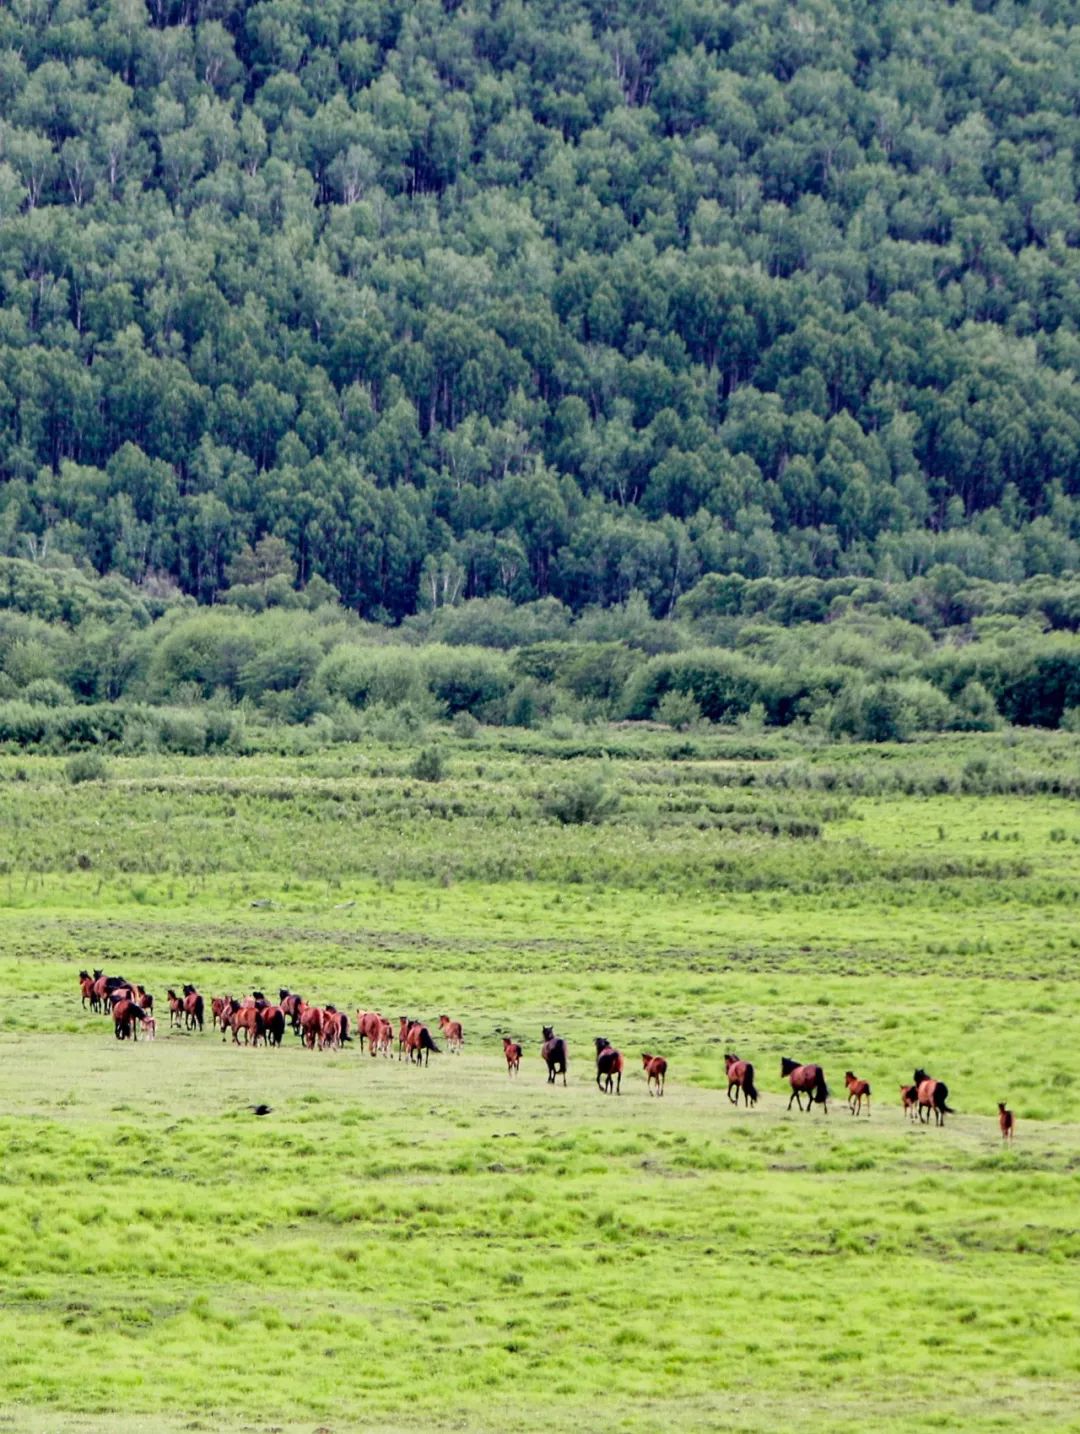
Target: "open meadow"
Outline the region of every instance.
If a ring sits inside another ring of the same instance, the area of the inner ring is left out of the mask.
[[[791,737],[582,728],[574,738],[529,732],[440,735],[434,764],[403,742],[284,755],[114,757],[103,781],[72,782],[63,757],[0,756],[0,1139],[0,1431],[369,1430],[777,1430],[1076,1429],[1080,1395],[1080,907],[1080,782],[1076,739],[1065,733],[980,733],[881,747],[817,745]],[[209,996],[290,987],[314,1001],[422,1016],[435,1029],[443,1011],[464,1022],[465,1050],[418,1069],[357,1050],[245,1049],[211,1032],[170,1031],[164,989],[189,981]],[[80,1008],[78,969],[100,967],[142,982],[156,995],[157,1042],[116,1042],[109,1019]],[[897,1091],[919,1065],[948,1082],[953,1115],[941,1130],[905,1120]],[[788,1113],[781,1056],[822,1063],[832,1091],[828,1112]],[[753,1060],[761,1099],[750,1111],[725,1099],[724,1051]],[[604,1034],[628,1059],[619,1098],[597,1091],[591,1047]],[[538,1050],[543,1023],[569,1041],[569,1085],[547,1086]],[[845,1068],[872,1082],[872,1115],[853,1120],[844,1098]],[[665,1098],[648,1097],[639,1054],[648,1049],[671,1062]],[[1018,1116],[1016,1146],[1003,1149],[995,1116],[1003,1098]],[[520,1077],[507,1079],[501,1036],[525,1047]]]

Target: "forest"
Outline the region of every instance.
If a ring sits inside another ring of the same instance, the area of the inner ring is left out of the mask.
[[[1080,27],[1069,3],[727,0],[469,0],[13,0],[0,9],[0,524],[3,696],[38,709],[120,701],[247,700],[292,723],[369,699],[349,663],[389,664],[388,649],[475,647],[498,678],[464,700],[417,672],[377,698],[504,721],[557,707],[629,717],[754,717],[781,726],[816,713],[835,731],[1061,722],[1080,701],[1076,638],[1080,508],[1078,122]],[[865,716],[882,684],[908,684],[892,716]]]

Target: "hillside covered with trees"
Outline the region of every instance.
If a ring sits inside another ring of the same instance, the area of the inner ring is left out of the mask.
[[[1054,725],[1077,701],[1074,639],[1040,634],[1076,630],[1080,543],[1079,273],[1075,157],[1080,136],[1080,25],[1064,0],[941,4],[936,0],[469,0],[14,0],[0,8],[0,556],[6,555],[5,697],[56,678],[83,703],[182,690],[247,697],[311,687],[331,642],[295,612],[296,672],[239,676],[261,641],[276,647],[264,608],[323,609],[370,645],[375,625],[407,623],[399,637],[509,648],[542,642],[612,642],[637,655],[741,644],[770,669],[796,662],[800,641],[761,636],[861,610],[918,628],[921,642],[994,640],[1023,616],[1023,636],[993,671],[907,671],[956,697],[976,681],[965,709]],[[249,639],[238,662],[155,668],[150,650],[193,601],[229,605]],[[1044,643],[1058,677],[1051,702],[1015,714],[1004,671]],[[786,695],[746,688],[739,704],[780,723],[835,702],[842,679]],[[627,696],[628,662],[599,684],[610,714],[652,716],[665,684]],[[40,595],[63,566],[87,576],[54,583],[94,594],[90,625]],[[500,701],[520,682],[563,682],[548,658],[507,674]],[[82,677],[99,626],[112,653]]]

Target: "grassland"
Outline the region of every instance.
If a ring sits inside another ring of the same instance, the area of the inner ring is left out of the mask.
[[[0,873],[0,1185],[0,1431],[475,1429],[1074,1429],[1080,1393],[1078,1314],[1080,843],[1075,738],[989,734],[893,748],[813,748],[734,735],[687,739],[614,731],[558,741],[541,736],[441,737],[446,779],[417,781],[407,747],[345,748],[293,757],[114,759],[106,783],[69,784],[62,758],[0,756],[0,821],[8,838]],[[293,985],[314,999],[464,1019],[467,1052],[420,1071],[346,1052],[248,1051],[163,1027],[155,1045],[117,1045],[106,1022],[79,1010],[78,966],[118,969],[155,989],[191,979],[207,992]],[[872,1118],[786,1114],[779,1055],[821,1060],[836,1094],[848,1065],[874,1083]],[[894,1096],[917,1062],[947,1079],[958,1115],[941,1131],[908,1125]],[[549,793],[597,771],[621,805],[603,826],[562,826],[544,812]],[[604,1033],[631,1057],[622,1097],[605,1101],[592,1082],[588,1047]],[[757,1063],[762,1102],[735,1112],[724,1099],[722,1052],[733,1047]],[[540,1023],[553,1020],[571,1043],[570,1086],[547,1087],[537,1054]],[[642,1048],[669,1056],[669,1094],[651,1101],[635,1063]],[[1006,1096],[1020,1118],[1016,1149],[1001,1150],[992,1113]],[[520,1081],[508,1082],[499,1046],[505,1032],[527,1047]]]

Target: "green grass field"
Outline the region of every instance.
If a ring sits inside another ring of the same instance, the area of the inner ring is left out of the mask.
[[[0,1431],[539,1429],[1064,1429],[1080,1427],[1080,1059],[1075,1016],[1080,988],[1080,841],[1075,738],[987,734],[880,750],[614,732],[580,741],[441,738],[446,780],[416,781],[406,748],[341,749],[300,757],[114,759],[106,783],[69,784],[61,758],[0,756],[0,821],[9,838],[0,870],[0,1270]],[[464,1020],[467,1051],[418,1070],[357,1052],[252,1051],[169,1029],[163,991],[188,979],[208,994],[289,985],[316,1001]],[[157,1043],[117,1044],[107,1020],[80,1010],[76,972],[86,964],[142,979],[159,998]],[[579,773],[598,771],[622,804],[604,825],[562,826],[545,814],[545,798]],[[957,1115],[940,1131],[905,1121],[897,1091],[918,1063],[948,1081]],[[780,1055],[822,1062],[834,1093],[829,1113],[787,1114]],[[725,1101],[722,1053],[731,1048],[755,1062],[762,1101],[748,1112]],[[605,1100],[593,1083],[592,1037],[600,1033],[627,1053],[622,1096]],[[570,1041],[570,1085],[547,1087],[537,1048],[546,1021]],[[873,1082],[873,1116],[854,1121],[841,1097],[847,1066]],[[650,1100],[639,1065],[643,1048],[669,1057],[668,1095]],[[1002,1150],[994,1116],[1005,1097],[1019,1117],[1015,1149]],[[500,1035],[526,1046],[521,1078],[507,1080]]]

